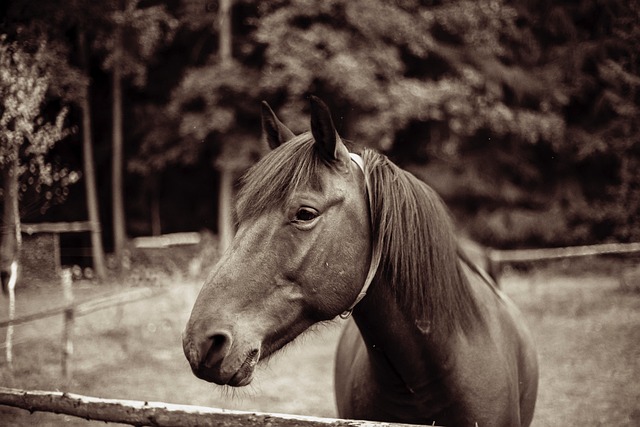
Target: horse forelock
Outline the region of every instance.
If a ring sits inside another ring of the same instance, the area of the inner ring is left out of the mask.
[[[432,331],[446,333],[459,329],[465,332],[470,330],[480,317],[479,308],[468,287],[468,282],[461,269],[457,254],[457,243],[451,218],[443,202],[434,190],[411,174],[401,169],[382,154],[367,149],[362,152],[368,181],[373,246],[378,245],[381,255],[378,278],[389,283],[402,307],[417,321],[428,321]]]
[[[236,206],[236,215],[239,222],[258,216],[272,209],[281,207],[298,188],[308,186],[315,190],[322,191],[322,182],[320,178],[320,167],[324,164],[322,158],[317,154],[313,138],[309,131],[296,137],[270,152],[247,172],[240,180],[241,185]]]

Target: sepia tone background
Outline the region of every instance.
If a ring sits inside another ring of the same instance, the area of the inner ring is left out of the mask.
[[[238,178],[264,153],[260,138],[260,101],[266,100],[295,133],[308,129],[308,95],[315,94],[329,104],[342,137],[378,149],[435,188],[448,204],[461,236],[497,250],[640,242],[640,1],[584,0],[561,4],[549,1],[288,0],[54,1],[23,0],[0,5],[0,164],[2,171],[0,270],[6,271],[16,258],[23,267],[16,289],[17,316],[65,305],[59,270],[72,268],[74,300],[91,300],[140,288],[163,290],[160,295],[77,318],[74,328],[70,379],[60,373],[62,315],[16,326],[13,367],[0,358],[0,384],[10,387],[56,389],[91,395],[318,415],[335,416],[331,368],[340,322],[317,328],[270,362],[249,391],[219,390],[194,378],[182,353],[179,337],[201,282],[233,235],[233,198]],[[506,266],[499,282],[524,311],[539,343],[542,377],[535,425],[636,425],[640,419],[639,258],[632,254],[545,262],[521,262]],[[0,408],[0,415],[18,424],[59,423],[61,419]],[[42,223],[55,223],[64,228],[30,233]],[[0,319],[9,318],[8,296],[3,297]]]

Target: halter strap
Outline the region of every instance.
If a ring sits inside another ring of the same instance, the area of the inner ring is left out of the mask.
[[[355,307],[365,296],[376,274],[380,261],[381,256],[379,247],[373,247],[372,256],[368,273],[363,286],[360,292],[350,307],[340,315],[341,318],[346,319],[351,315]],[[351,160],[358,165],[358,166],[363,173],[365,178],[365,187],[368,199],[370,200],[369,194],[370,188],[368,179],[364,169],[364,162],[361,156],[355,153],[349,153]]]

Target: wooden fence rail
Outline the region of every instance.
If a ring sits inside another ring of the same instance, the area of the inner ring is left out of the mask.
[[[0,321],[0,328],[6,327],[10,325],[17,325],[45,318],[64,314],[68,309],[73,309],[75,317],[79,317],[104,309],[136,302],[163,294],[167,292],[169,288],[159,288],[155,289],[141,288],[138,290],[130,291],[124,293],[120,292],[116,294],[72,304],[60,306],[34,313],[29,314],[11,319]]]
[[[347,420],[296,415],[250,412],[187,405],[115,399],[106,399],[61,392],[39,391],[29,391],[0,387],[0,404],[23,409],[31,412],[40,411],[64,414],[91,420],[114,422],[139,426],[186,426],[247,427],[261,426],[304,427],[408,427],[412,425],[381,422]]]
[[[589,256],[615,254],[619,254],[640,252],[640,242],[623,244],[619,243],[577,246],[558,248],[532,249],[510,250],[500,250],[488,249],[488,255],[493,262],[522,262],[544,260]]]
[[[484,267],[494,280],[498,280],[504,265],[511,263],[531,262],[591,256],[597,256],[617,254],[629,254],[640,253],[640,242],[628,243],[616,243],[550,248],[506,250],[501,250],[484,247],[477,243],[461,236],[459,240],[460,248],[475,262]]]
[[[7,363],[12,370],[13,350],[13,326],[63,314],[64,326],[62,333],[62,353],[61,364],[63,376],[67,380],[71,380],[71,367],[69,361],[73,353],[73,333],[75,318],[112,307],[121,307],[127,304],[151,298],[166,293],[169,288],[161,288],[153,289],[143,288],[132,291],[119,293],[100,298],[92,299],[79,303],[74,302],[71,286],[71,275],[69,269],[62,272],[63,291],[65,295],[65,305],[15,318],[14,313],[10,311],[9,319],[0,322],[0,328],[7,327],[7,339],[0,347],[5,348]],[[14,296],[10,294],[11,298],[10,304],[15,304]]]

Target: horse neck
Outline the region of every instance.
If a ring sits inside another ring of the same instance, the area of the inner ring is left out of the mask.
[[[467,333],[458,328],[438,328],[436,324],[416,320],[413,314],[399,302],[391,286],[383,281],[378,280],[372,284],[369,293],[355,309],[353,315],[356,322],[369,350],[370,358],[378,358],[389,363],[372,364],[378,369],[389,370],[388,374],[397,375],[411,393],[418,392],[423,389],[435,379],[442,379],[452,367],[452,360],[455,356],[455,348],[460,339],[464,339]],[[478,325],[482,325],[483,321],[479,320]]]
[[[394,289],[382,280],[376,280],[371,286],[368,294],[354,310],[353,316],[369,351],[370,358],[380,357],[388,362],[377,365],[379,369],[389,369],[400,378],[411,392],[425,389],[430,381],[444,379],[453,368],[457,350],[462,342],[474,339],[487,333],[487,326],[484,309],[478,309],[472,329],[467,329],[457,326],[452,328],[448,325],[438,324],[438,319],[433,319],[431,323],[419,320],[397,297]],[[496,299],[495,293],[490,286],[481,281],[467,281],[460,264],[461,279],[465,282],[458,284],[465,288],[476,304],[484,305]]]

